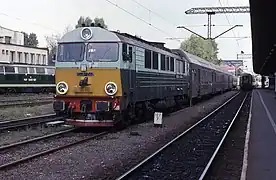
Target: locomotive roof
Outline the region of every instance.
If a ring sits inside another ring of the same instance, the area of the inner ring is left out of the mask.
[[[219,66],[205,60],[195,55],[189,53],[180,49],[170,49],[164,46],[165,43],[161,42],[155,42],[147,41],[139,37],[131,35],[127,33],[123,33],[115,31],[110,31],[106,29],[99,27],[85,27],[91,29],[93,34],[92,39],[87,41],[88,42],[104,42],[102,41],[111,42],[122,42],[120,41],[128,42],[134,44],[133,40],[137,42],[137,41],[148,45],[156,48],[161,49],[176,56],[182,57],[190,62],[210,69],[214,69],[218,71],[223,72],[225,73]],[[81,32],[83,28],[84,27],[80,27],[73,30],[67,33],[58,41],[59,43],[78,42],[83,42],[83,40],[81,37]]]
[[[110,42],[117,42],[121,41],[118,36],[114,33],[112,33],[109,31],[103,28],[97,27],[86,27],[89,28],[91,30],[93,35],[91,40],[86,41],[89,42],[101,42],[105,41]],[[59,43],[76,42],[83,42],[83,40],[81,37],[81,32],[83,28],[84,27],[81,27],[73,30],[67,33],[58,41]]]

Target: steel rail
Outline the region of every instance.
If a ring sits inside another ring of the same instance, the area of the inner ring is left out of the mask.
[[[175,138],[166,144],[149,156],[143,160],[138,164],[125,173],[120,176],[121,177],[116,178],[116,180],[120,180],[125,178],[127,177],[137,169],[154,157],[172,144],[177,140],[185,135],[198,125],[209,117],[214,114],[220,110],[224,107],[236,97],[241,93],[239,92],[233,96],[224,103],[207,115],[200,120],[192,126],[179,135]]]
[[[56,114],[50,114],[46,115],[38,116],[34,117],[21,119],[16,120],[4,121],[0,122],[0,130],[4,130],[8,129],[21,127],[31,125],[43,123],[54,121],[63,120],[64,118],[65,117],[61,117],[54,115]]]
[[[60,146],[55,148],[37,153],[34,154],[20,159],[15,161],[10,162],[5,164],[0,165],[0,170],[3,170],[7,168],[12,167],[16,165],[21,164],[25,162],[33,159],[39,157],[58,151],[63,149],[68,148],[72,146],[80,144],[104,135],[109,133],[109,131],[105,131],[91,136],[92,137],[85,138],[81,140],[71,143],[69,143],[65,145]]]
[[[49,104],[53,102],[55,100],[36,100],[32,102],[30,102],[16,103],[0,104],[0,108],[4,108],[16,106],[29,106],[42,105]]]
[[[5,100],[0,100],[0,103],[6,103],[17,102],[30,101],[34,101],[49,100],[54,100],[54,98],[52,97],[46,97],[44,98],[39,98],[35,99],[37,98],[25,99],[19,99]]]
[[[46,135],[39,137],[34,138],[22,141],[21,141],[14,143],[2,146],[0,146],[0,151],[6,150],[12,148],[22,145],[28,144],[34,142],[47,139],[57,136],[70,132],[71,132],[77,129],[78,128],[72,128],[70,129],[69,129],[62,131]]]
[[[248,97],[248,93],[247,93],[242,102],[239,108],[236,112],[236,113],[231,122],[229,126],[221,140],[217,147],[212,156],[208,162],[206,166],[199,179],[199,180],[203,180],[209,169],[217,154],[223,143],[231,128],[237,118],[238,114],[239,115],[242,108],[247,97]]]

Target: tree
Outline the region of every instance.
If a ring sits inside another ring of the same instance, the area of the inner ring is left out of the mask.
[[[188,39],[182,42],[180,48],[190,53],[202,58],[215,64],[219,64],[221,63],[221,59],[220,61],[217,56],[218,52],[218,44],[213,40],[205,40],[195,35],[191,35]]]
[[[94,26],[98,26],[99,23],[103,28],[107,29],[108,27],[105,23],[104,19],[102,18],[97,18],[99,17],[94,18],[94,21],[89,17],[86,17],[86,18],[82,16],[78,19],[76,26],[74,27],[77,28],[82,27],[82,24],[85,24],[85,26],[91,26],[92,22],[93,23],[96,25]]]
[[[38,43],[37,36],[35,33],[31,33],[29,34],[25,32],[21,32],[24,34],[24,45],[30,47],[37,47],[39,42]]]
[[[71,26],[67,26],[62,34],[58,33],[57,34],[53,34],[50,36],[45,36],[45,39],[47,43],[47,46],[49,50],[49,57],[51,63],[52,60],[54,55],[55,57],[57,49],[57,45],[58,39],[59,41],[61,37],[65,34],[73,29]],[[49,64],[51,64],[50,62]]]

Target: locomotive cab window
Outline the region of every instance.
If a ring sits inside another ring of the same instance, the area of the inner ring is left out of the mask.
[[[84,43],[66,43],[64,44],[59,44],[58,49],[57,61],[62,62],[70,62],[83,61],[84,59],[84,51],[85,47]]]
[[[87,61],[105,62],[114,62],[118,60],[119,54],[119,44],[117,43],[89,43],[87,47]]]
[[[131,46],[126,45],[128,44],[123,43],[122,48],[122,53],[123,61],[128,61],[132,62],[132,57],[133,59],[132,55],[133,51],[133,47]]]

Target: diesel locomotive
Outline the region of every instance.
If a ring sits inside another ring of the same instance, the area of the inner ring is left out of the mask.
[[[78,126],[104,126],[108,127],[117,125],[125,127],[134,122],[138,122],[152,118],[155,111],[164,111],[173,107],[182,105],[191,99],[226,91],[232,89],[233,85],[233,76],[220,69],[220,67],[198,57],[179,49],[169,49],[164,46],[164,43],[147,41],[132,35],[115,31],[110,31],[100,27],[80,27],[67,33],[59,40],[55,66],[56,91],[55,100],[53,107],[57,114],[66,116],[66,123]]]

